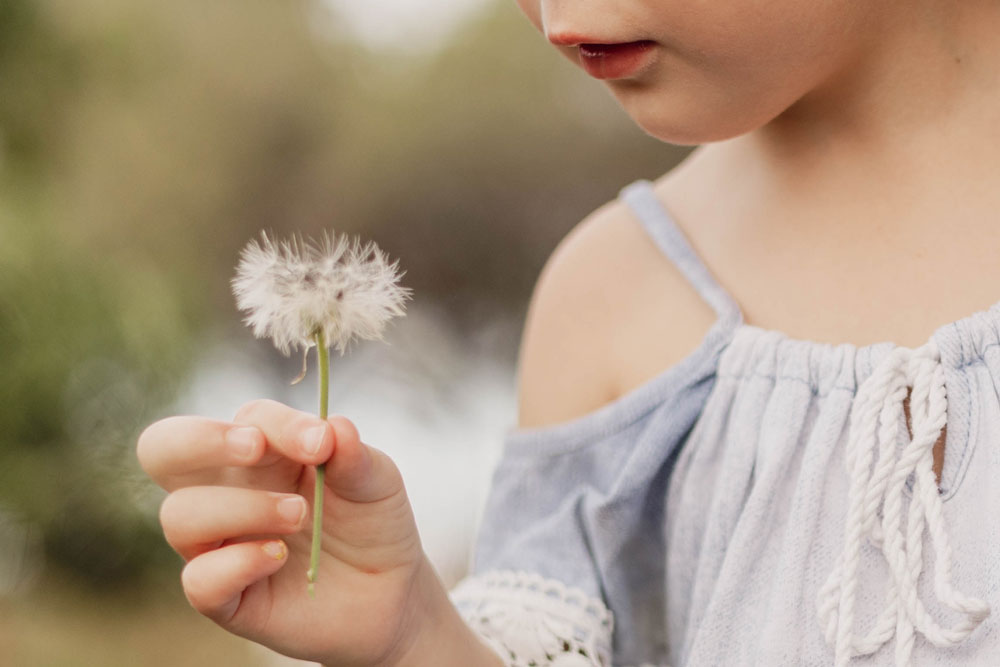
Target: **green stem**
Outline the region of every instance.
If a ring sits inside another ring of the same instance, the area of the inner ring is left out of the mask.
[[[315,583],[317,576],[321,545],[325,479],[325,463],[316,467],[316,474],[313,513],[313,531],[310,563],[310,567],[307,573],[309,596],[315,597]],[[315,335],[318,356],[320,397],[319,402],[319,417],[326,421],[328,414],[329,379],[329,353],[323,331],[319,329]]]

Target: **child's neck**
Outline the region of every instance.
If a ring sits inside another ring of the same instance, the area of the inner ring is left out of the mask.
[[[1000,173],[1000,69],[1000,4],[972,0],[961,3],[923,3],[941,15],[909,6],[906,13],[897,10],[874,43],[847,65],[765,127],[731,142],[735,157],[751,160],[772,182],[772,187],[787,186],[795,193],[849,192],[857,188],[860,196],[874,183],[880,200],[897,195],[922,206],[912,192],[929,193],[932,183]]]
[[[742,137],[704,146],[660,183],[660,193],[744,307],[748,321],[805,338],[833,342],[890,340],[917,345],[937,326],[985,308],[1000,300],[1000,187],[1000,53],[1000,6],[977,17],[967,13],[948,28],[896,26],[860,64],[818,89],[766,127]]]

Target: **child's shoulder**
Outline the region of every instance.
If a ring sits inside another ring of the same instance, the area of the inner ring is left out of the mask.
[[[531,301],[521,346],[519,365],[519,422],[522,427],[537,427],[566,421],[590,412],[624,394],[662,372],[697,347],[716,316],[652,240],[626,203],[615,198],[586,217],[559,243],[542,270]]]

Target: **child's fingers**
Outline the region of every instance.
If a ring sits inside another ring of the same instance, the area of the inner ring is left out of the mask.
[[[354,502],[374,502],[392,496],[403,489],[403,482],[397,467],[389,457],[379,450],[362,443],[356,428],[350,420],[340,416],[329,419],[335,433],[335,447],[333,455],[327,464],[326,485],[339,496]]]
[[[329,423],[314,415],[297,410],[273,400],[259,399],[246,404],[239,410],[233,421],[237,424],[253,426],[261,429],[266,438],[269,450],[282,456],[302,464],[315,465],[325,462],[330,456],[334,447],[334,433]]]
[[[141,465],[155,481],[169,491],[185,486],[220,483],[215,471],[226,466],[241,467],[264,464],[285,458],[301,464],[317,465],[329,460],[327,485],[338,494],[352,501],[363,502],[375,501],[397,492],[403,486],[397,468],[385,454],[362,443],[354,424],[344,417],[333,417],[328,421],[270,400],[255,400],[243,406],[235,417],[233,424],[194,417],[174,417],[159,421],[147,428],[139,439],[138,452]]]
[[[167,541],[182,557],[188,560],[217,547],[226,540],[247,536],[294,533],[302,527],[307,511],[306,499],[294,494],[285,494],[231,487],[186,487],[178,490],[168,496],[161,506],[160,518]]]
[[[186,596],[193,607],[204,615],[219,623],[229,623],[238,610],[243,591],[252,584],[273,574],[285,564],[288,552],[284,542],[277,540],[247,542],[232,544],[205,553],[191,560],[182,571],[182,583]]]
[[[178,486],[191,483],[189,477],[203,471],[213,471],[224,466],[251,465],[259,459],[264,451],[266,443],[264,434],[255,426],[237,425],[198,417],[178,416],[157,421],[145,429],[138,440],[137,453],[141,465],[154,481],[167,490],[172,490]]]
[[[328,459],[333,449],[334,435],[330,425],[317,417],[270,400],[256,400],[243,406],[232,423],[193,417],[173,417],[158,421],[147,428],[139,438],[137,453],[142,467],[160,485],[168,490],[195,484],[209,484],[215,481],[214,472],[225,466],[248,466],[271,463],[283,457],[302,464],[318,464]]]

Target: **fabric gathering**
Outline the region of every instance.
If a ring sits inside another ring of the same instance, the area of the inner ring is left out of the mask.
[[[1000,654],[1000,635],[994,610],[1000,602],[1000,563],[990,558],[1000,544],[1000,524],[982,520],[1000,513],[1000,457],[990,438],[1000,427],[1000,304],[937,328],[926,344],[914,350],[886,342],[861,346],[804,341],[746,323],[737,303],[712,274],[645,180],[624,187],[620,196],[658,246],[718,316],[695,351],[647,383],[599,409],[567,423],[508,432],[480,529],[470,574],[451,594],[467,622],[513,667],[792,665],[940,666],[990,664],[984,656]],[[944,432],[946,445],[940,481],[934,475],[933,447]]]

